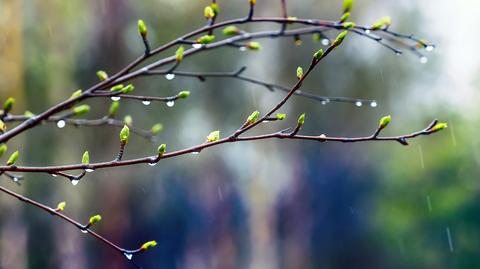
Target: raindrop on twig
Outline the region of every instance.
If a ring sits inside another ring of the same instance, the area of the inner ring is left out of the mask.
[[[171,101],[166,102],[166,104],[168,107],[172,107],[176,104],[175,103],[173,100]]]
[[[65,127],[66,126],[66,122],[63,120],[59,120],[57,123],[57,127],[60,128],[60,129]]]

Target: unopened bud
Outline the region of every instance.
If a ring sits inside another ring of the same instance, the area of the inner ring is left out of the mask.
[[[7,129],[7,127],[5,123],[0,119],[0,132],[5,132]]]
[[[207,142],[215,142],[219,140],[220,140],[220,131],[214,131],[210,133],[207,137]]]
[[[89,223],[90,226],[95,224],[101,221],[102,219],[101,215],[95,215],[91,217],[90,216]]]
[[[258,119],[260,115],[260,112],[258,111],[254,111],[247,119],[247,123],[250,124],[251,124],[255,123]]]
[[[116,85],[112,87],[111,87],[110,91],[113,92],[122,90],[124,87],[124,85],[123,84],[120,84]]]
[[[319,60],[323,57],[324,53],[324,51],[325,50],[321,49],[319,50],[314,54],[314,58],[317,60]]]
[[[18,150],[16,151],[10,155],[10,156],[6,163],[7,166],[10,166],[15,164],[19,157],[19,152]]]
[[[24,116],[28,117],[26,118],[31,118],[35,116],[35,114],[33,114],[30,110],[29,112],[28,110],[24,112]]]
[[[63,201],[59,203],[56,208],[56,211],[64,211],[66,207],[66,203],[67,202]]]
[[[123,94],[127,94],[133,92],[133,91],[135,88],[133,84],[128,84],[128,85],[122,88],[121,91]]]
[[[255,42],[254,41],[247,43],[247,46],[246,47],[251,50],[260,50],[261,48],[261,46],[259,42]]]
[[[79,105],[81,106],[74,107],[73,110],[74,114],[77,116],[83,115],[89,112],[90,110],[90,106],[88,105]]]
[[[340,23],[346,22],[349,18],[351,14],[349,13],[351,12],[347,12],[343,14],[340,19]]]
[[[212,2],[211,7],[216,17],[220,12],[220,8],[218,4],[219,3],[213,3]]]
[[[120,102],[118,101],[113,101],[110,106],[109,109],[109,115],[110,117],[114,117],[118,111],[119,110]]]
[[[108,75],[105,71],[101,70],[99,71],[97,71],[96,74],[97,76],[100,80],[101,81],[107,80],[108,79]]]
[[[353,0],[344,0],[343,5],[343,7],[344,13],[349,12],[350,12],[353,6]]]
[[[8,149],[8,147],[5,143],[1,143],[3,144],[0,144],[0,158],[5,154]]]
[[[256,4],[256,0],[249,0],[249,4],[253,6],[254,5]]]
[[[138,31],[140,35],[144,38],[147,36],[147,27],[144,21],[142,20],[138,20]]]
[[[141,251],[145,251],[149,249],[150,248],[154,247],[158,244],[157,243],[156,241],[150,241],[145,243],[141,246],[140,250],[141,248]]]
[[[437,123],[437,124],[433,126],[430,130],[433,132],[436,132],[444,129],[448,127],[447,124],[448,123]]]
[[[129,127],[126,125],[125,124],[121,131],[119,136],[120,138],[121,143],[127,144],[128,143],[129,135],[130,137]]]
[[[83,90],[79,89],[74,92],[72,94],[70,98],[71,99],[77,98],[78,97],[82,95],[82,91]]]
[[[228,26],[223,29],[223,34],[229,36],[234,36],[240,34],[240,30],[235,26]]]
[[[303,68],[299,66],[298,68],[297,66],[296,74],[298,79],[301,80],[303,77]]]
[[[176,60],[177,62],[181,62],[183,60],[184,54],[184,48],[185,47],[181,46],[176,50],[175,56],[176,54]]]
[[[384,129],[391,121],[391,116],[389,115],[387,116],[385,116],[380,119],[379,125],[379,129]]]
[[[130,126],[132,125],[133,121],[133,119],[131,115],[126,115],[124,118],[124,124]]]
[[[190,91],[183,91],[179,92],[177,96],[179,97],[177,98],[184,99],[185,99],[189,97],[190,95]]]
[[[205,6],[204,13],[204,17],[207,19],[211,19],[215,17],[215,14],[211,6],[207,6],[206,8]]]
[[[279,120],[284,120],[286,118],[286,114],[282,113],[277,113],[276,115],[276,119]]]
[[[154,125],[150,128],[152,129],[150,130],[153,135],[155,135],[162,131],[163,129],[163,125],[160,123],[158,123]]]
[[[298,125],[300,125],[300,126],[304,124],[305,122],[305,113],[304,113],[300,115],[297,121]]]
[[[8,97],[10,98],[7,98],[3,105],[4,114],[5,113],[6,113],[10,112],[13,107],[13,106],[15,103],[15,99],[12,97]]]
[[[215,40],[215,36],[213,35],[206,35],[199,37],[196,41],[197,43],[204,44],[208,44],[214,41]]]
[[[89,164],[90,160],[89,153],[88,151],[85,151],[82,157],[82,164]]]
[[[332,47],[336,47],[340,45],[341,44],[348,33],[348,31],[344,31],[340,33],[336,38],[332,44]]]
[[[347,29],[351,29],[355,27],[357,25],[353,22],[344,22],[343,25],[344,28]]]
[[[167,144],[162,144],[158,147],[157,152],[158,150],[158,155],[161,156],[164,154],[165,154],[167,146],[165,145]]]

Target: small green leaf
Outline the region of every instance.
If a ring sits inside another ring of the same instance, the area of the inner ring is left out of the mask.
[[[349,18],[351,14],[349,13],[351,12],[347,12],[343,14],[340,19],[340,23],[346,22]]]
[[[7,126],[0,118],[0,132],[5,132],[7,130]]]
[[[15,99],[12,97],[8,97],[10,98],[7,98],[3,105],[4,114],[5,113],[6,113],[10,112],[13,107],[13,106],[15,103]]]
[[[185,47],[181,46],[176,50],[175,56],[176,54],[176,60],[177,62],[181,62],[183,60],[184,54],[184,48]]]
[[[90,160],[89,153],[88,151],[85,151],[82,157],[82,164],[89,164]]]
[[[303,77],[303,68],[299,66],[298,68],[297,66],[296,74],[298,79],[301,80]]]
[[[0,158],[7,152],[8,148],[8,147],[5,143],[1,143],[3,144],[0,144]]]
[[[276,119],[279,120],[284,120],[286,118],[286,114],[282,113],[277,113],[276,115]]]
[[[256,42],[252,41],[247,43],[247,48],[251,50],[260,50],[261,48],[261,46],[259,42]]]
[[[163,125],[160,123],[158,123],[154,125],[150,128],[152,129],[150,130],[153,135],[155,135],[162,131],[163,129]]]
[[[357,25],[353,22],[344,22],[343,25],[344,28],[347,29],[351,29],[355,27]]]
[[[319,60],[323,57],[324,53],[324,51],[325,50],[321,49],[319,50],[314,54],[314,58],[317,60]]]
[[[130,126],[132,125],[133,121],[133,119],[131,115],[126,115],[124,118],[124,124]]]
[[[166,144],[162,144],[158,147],[157,152],[158,150],[158,155],[161,156],[166,152],[166,148],[167,148]]]
[[[90,226],[95,224],[101,221],[102,219],[101,215],[95,215],[91,217],[90,216],[89,223]]]
[[[77,116],[83,115],[89,112],[90,110],[90,106],[88,105],[79,105],[81,106],[74,107],[73,110],[74,114]]]
[[[147,27],[144,21],[140,19],[137,24],[138,28],[138,32],[144,39],[147,35]]]
[[[105,71],[101,70],[100,70],[96,72],[97,77],[101,80],[99,81],[104,81],[108,79],[108,75]]]
[[[56,211],[64,211],[66,207],[66,205],[67,205],[65,201],[63,201],[59,203],[56,208]]]
[[[336,38],[332,44],[332,47],[336,47],[340,45],[343,41],[348,33],[348,31],[346,30],[344,31],[342,31]]]
[[[109,109],[109,115],[110,117],[114,117],[118,111],[119,110],[120,102],[118,101],[113,101],[110,106]]]
[[[121,91],[123,94],[127,94],[133,92],[133,91],[135,88],[133,84],[128,84],[128,85],[122,88]]]
[[[218,4],[216,3],[212,3],[211,6],[211,7],[214,12],[216,17],[220,12],[220,8]]]
[[[77,98],[78,97],[82,95],[82,91],[83,90],[79,89],[74,92],[72,94],[70,98],[71,99]]]
[[[250,124],[251,124],[255,123],[258,119],[260,115],[260,112],[258,111],[254,111],[247,119],[247,123]]]
[[[10,156],[6,163],[8,167],[9,166],[14,165],[18,159],[19,157],[19,152],[18,150],[16,151],[10,155]]]
[[[214,131],[210,133],[207,137],[207,142],[215,142],[219,140],[220,140],[220,131]]]
[[[305,113],[304,113],[300,115],[297,121],[298,125],[303,125],[305,122]]]
[[[240,30],[235,26],[228,26],[223,29],[223,34],[227,36],[234,36],[240,34]]]
[[[190,95],[190,91],[182,91],[177,94],[178,98],[183,99],[185,99],[189,97]]]
[[[353,6],[353,0],[344,0],[343,5],[343,7],[344,13],[349,12],[350,12]]]
[[[127,144],[128,142],[128,141],[130,134],[129,127],[126,125],[125,124],[121,131],[119,136],[120,138],[121,143]]]
[[[385,116],[380,119],[379,125],[379,129],[384,129],[391,121],[391,116],[389,115],[387,116]]]
[[[205,35],[201,37],[199,37],[196,41],[197,43],[202,44],[208,44],[214,41],[215,40],[215,36],[213,35]]]
[[[212,7],[210,6],[206,6],[204,9],[204,17],[207,19],[211,19],[215,17],[215,13]]]
[[[123,84],[120,84],[116,85],[112,87],[111,87],[110,91],[113,92],[122,90],[124,87],[124,85]]]
[[[150,241],[143,244],[140,249],[143,251],[149,250],[148,249],[156,246],[157,244],[157,242],[153,240],[154,241]]]
[[[444,129],[448,127],[447,123],[438,123],[430,129],[432,132],[436,132]]]

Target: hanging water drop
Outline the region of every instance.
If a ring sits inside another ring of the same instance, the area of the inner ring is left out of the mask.
[[[149,162],[148,165],[150,166],[154,166],[158,163],[156,162]]]
[[[94,172],[94,169],[90,168],[88,168],[84,170],[86,171],[84,172],[92,173],[90,172]]]
[[[190,154],[194,155],[197,155],[201,152],[197,151],[195,151]]]
[[[434,50],[434,46],[430,45],[427,45],[425,48],[426,51],[430,51],[429,52]]]
[[[420,58],[420,63],[424,64],[428,62],[428,58],[424,56],[423,56],[421,57]]]
[[[60,128],[60,129],[65,127],[66,123],[64,120],[59,120],[57,123],[57,127]]]
[[[321,40],[321,44],[325,46],[329,45],[330,42],[329,39],[324,38],[324,39]]]
[[[167,80],[173,80],[175,78],[175,74],[169,73],[170,74],[166,74],[165,77]]]
[[[89,233],[87,232],[89,231],[85,229],[81,229],[81,232],[85,234]]]
[[[372,32],[368,29],[366,29],[365,32],[366,34],[370,34]]]
[[[361,107],[363,105],[361,101],[356,101],[355,104],[357,107]]]
[[[243,52],[247,50],[248,49],[244,46],[240,46],[242,47],[239,47],[239,50]]]
[[[19,180],[19,178],[15,177],[13,177],[13,180],[16,184]]]
[[[113,101],[119,101],[121,98],[118,96],[112,96],[111,99]]]
[[[194,43],[196,44],[192,44],[192,47],[196,49],[198,49],[202,47],[202,44]]]
[[[175,104],[176,103],[172,100],[167,102],[166,101],[166,105],[169,107],[173,107]]]
[[[377,105],[378,105],[376,101],[372,101],[370,104],[371,107],[377,107]]]
[[[54,177],[58,177],[58,175],[57,174],[53,174],[52,172],[51,176]]]
[[[80,180],[74,179],[72,180],[71,181],[72,185],[74,186],[78,185],[79,181]]]
[[[146,106],[150,105],[151,103],[151,101],[149,100],[146,100],[142,101],[142,104]]]
[[[133,254],[129,253],[124,253],[124,255],[128,260],[132,260],[133,256]]]

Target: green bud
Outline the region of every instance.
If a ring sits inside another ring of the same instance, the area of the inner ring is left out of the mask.
[[[145,251],[152,247],[154,247],[158,244],[157,243],[156,241],[150,241],[145,243],[141,246],[140,250],[141,248],[141,251]]]
[[[125,143],[126,145],[128,142],[129,136],[130,134],[129,129],[130,128],[126,125],[125,124],[121,131],[119,136],[120,138],[121,143]]]
[[[312,36],[312,40],[315,42],[317,42],[321,41],[322,37],[322,35],[318,33],[314,33]]]
[[[214,41],[215,40],[215,36],[213,35],[205,35],[201,37],[199,37],[196,41],[197,43],[202,44],[208,44]]]
[[[447,124],[448,123],[438,123],[430,129],[432,132],[436,132],[444,129],[448,127]]]
[[[136,88],[132,85],[134,84],[130,84],[126,86],[121,89],[121,91],[123,94],[127,94],[133,92],[133,90]]]
[[[261,47],[260,43],[252,41],[252,42],[247,43],[247,48],[251,50],[260,50],[261,48]]]
[[[214,12],[215,16],[217,16],[220,12],[220,8],[218,4],[217,3],[213,3],[212,2],[211,7]]]
[[[276,115],[276,119],[279,120],[284,120],[286,118],[286,114],[282,113],[277,113]]]
[[[73,110],[74,114],[77,116],[83,115],[89,112],[90,110],[90,106],[88,105],[79,105],[81,106],[74,107]]]
[[[214,131],[210,133],[207,137],[207,142],[215,142],[219,140],[220,140],[220,131]]]
[[[299,80],[303,78],[303,71],[302,67],[298,66],[300,67],[297,67],[296,73],[297,77]]]
[[[389,16],[385,16],[376,22],[371,26],[372,30],[378,30],[384,28],[388,28],[391,24],[392,22],[390,17]]]
[[[31,118],[35,116],[36,115],[31,112],[27,110],[27,111],[24,112],[24,116],[28,117],[26,118]]]
[[[344,0],[343,5],[343,7],[344,13],[349,12],[350,12],[353,6],[353,0]]]
[[[223,29],[223,34],[227,36],[234,36],[240,34],[240,30],[235,26],[228,26]]]
[[[336,38],[332,44],[332,47],[336,47],[340,45],[341,44],[348,33],[348,31],[344,30],[346,31],[342,31]]]
[[[15,164],[19,157],[19,152],[18,150],[11,154],[11,155],[7,161],[6,163],[8,167],[9,166],[10,166]]]
[[[258,119],[260,115],[260,112],[258,111],[254,111],[247,119],[247,123],[250,124],[251,124],[255,123]]]
[[[323,57],[324,53],[324,51],[325,50],[321,49],[319,50],[314,54],[314,58],[317,60],[319,60]]]
[[[303,125],[305,122],[305,113],[304,113],[300,115],[297,121],[298,125]]]
[[[133,118],[129,115],[126,115],[124,118],[124,124],[129,125],[127,126],[131,126],[133,122]]]
[[[89,164],[90,160],[89,153],[88,151],[85,151],[82,157],[82,164]]]
[[[122,90],[124,87],[124,85],[123,84],[120,84],[116,85],[112,87],[111,87],[110,91],[113,92]]]
[[[208,6],[204,8],[204,17],[207,19],[211,19],[215,17],[215,13],[211,6]]]
[[[138,20],[138,31],[140,35],[144,38],[147,36],[147,27],[144,21],[142,20]]]
[[[391,121],[391,116],[389,115],[387,116],[385,116],[380,119],[379,125],[379,129],[384,129]]]
[[[158,150],[158,155],[161,156],[164,154],[165,154],[166,150],[166,146],[167,148],[166,144],[162,144],[158,147],[157,152]]]
[[[101,221],[102,219],[101,215],[95,215],[91,217],[90,217],[89,221],[89,225],[93,225]]]
[[[181,62],[183,60],[184,54],[184,48],[185,47],[181,46],[176,50],[175,56],[176,54],[176,60],[177,62]]]
[[[67,202],[63,201],[59,203],[56,208],[56,211],[64,211],[66,207],[66,203]]]
[[[105,71],[101,70],[99,71],[96,72],[97,77],[101,80],[99,81],[104,81],[108,79],[108,75]]]
[[[5,143],[1,143],[3,144],[0,144],[0,158],[5,154],[8,149],[8,147]]]
[[[7,129],[7,127],[5,123],[0,119],[0,132],[5,132]]]
[[[15,104],[15,99],[12,97],[8,97],[10,98],[7,98],[3,105],[3,107],[4,113],[8,113],[12,109],[14,104]]]
[[[340,21],[341,23],[346,22],[349,18],[351,14],[349,13],[351,12],[347,12],[345,13],[341,16]]]
[[[190,95],[190,91],[182,91],[177,94],[178,98],[183,99],[185,99],[189,97]]]
[[[254,5],[256,4],[256,0],[249,0],[249,4],[253,6]]]
[[[110,106],[109,111],[109,115],[110,117],[114,117],[118,111],[119,110],[120,102],[118,101],[113,101]]]
[[[347,29],[351,29],[355,27],[357,25],[353,22],[344,22],[343,25],[344,28]]]
[[[150,130],[153,135],[155,135],[162,131],[163,129],[163,125],[160,123],[158,123],[154,125],[150,128],[152,129]]]
[[[77,98],[77,97],[81,96],[82,92],[82,90],[80,89],[76,90],[78,91],[73,92],[70,98],[71,99]]]

